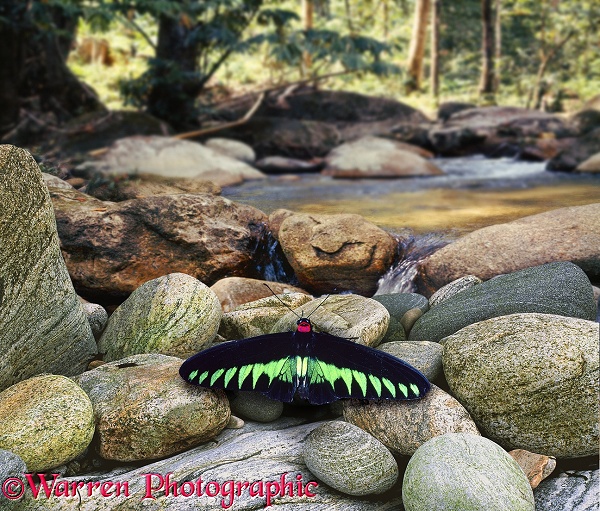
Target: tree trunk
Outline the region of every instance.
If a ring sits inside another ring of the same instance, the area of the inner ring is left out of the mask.
[[[431,0],[417,0],[415,10],[415,14],[411,39],[409,49],[409,55],[407,65],[407,74],[406,93],[408,94],[420,89],[423,72],[423,61],[425,52],[426,36]]]
[[[495,92],[498,92],[500,86],[502,66],[502,0],[496,0],[495,13],[495,57],[495,75],[494,88]]]
[[[492,0],[481,0],[482,18],[482,66],[479,93],[482,95],[492,95],[494,92],[494,56],[493,15]]]
[[[441,0],[433,0],[432,8],[431,52],[431,95],[437,100],[439,96],[439,38],[440,18]]]
[[[313,28],[313,22],[314,4],[313,0],[302,0],[302,14],[303,28],[306,32]],[[303,53],[301,75],[303,78],[306,77],[310,74],[312,66],[312,60],[311,55],[308,51],[304,51]]]

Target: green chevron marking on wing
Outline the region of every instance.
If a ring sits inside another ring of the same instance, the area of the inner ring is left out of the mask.
[[[198,378],[198,383],[199,385],[208,377],[209,373],[208,371],[204,371],[203,374],[202,372]]]
[[[366,375],[362,372],[356,370],[352,370],[352,373],[354,378],[357,382],[362,392],[364,398],[365,396],[366,398],[367,388],[367,379]]]
[[[396,390],[394,384],[388,379],[384,377],[383,379],[382,377],[382,381],[384,385],[390,393],[393,398],[397,397],[396,396]]]
[[[378,397],[381,397],[382,384],[380,379],[373,375],[369,374],[368,378],[370,382],[374,388]]]
[[[248,365],[243,365],[240,369],[238,375],[238,388],[242,388],[243,383],[252,370],[252,364],[246,364]]]
[[[412,382],[410,385],[411,392],[412,391],[415,396],[419,396],[420,394],[419,388],[414,384]]]
[[[237,371],[238,367],[232,367],[225,372],[224,381],[224,386],[227,387],[230,381],[233,377]]]
[[[408,389],[406,385],[399,383],[398,385],[399,389],[405,397],[406,398],[408,398]]]
[[[198,374],[198,370],[194,370],[189,374],[188,379],[191,382]]]
[[[225,372],[225,369],[221,368],[214,372],[210,380],[210,385],[214,385],[214,384],[219,377]]]

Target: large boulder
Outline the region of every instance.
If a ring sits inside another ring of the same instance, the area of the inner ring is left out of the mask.
[[[52,204],[41,173],[32,156],[24,150],[3,144],[0,148],[0,199],[3,208],[0,223],[0,350],[0,390],[36,374],[47,372],[69,375],[81,373],[96,353],[94,337],[71,281],[61,254]]]
[[[513,314],[473,324],[444,339],[443,366],[447,381],[454,395],[467,409],[484,434],[508,449],[519,448],[561,458],[568,458],[597,455],[599,439],[598,410],[599,375],[599,348],[600,330],[597,322],[546,314]]]
[[[592,279],[600,277],[600,203],[564,208],[525,217],[508,223],[489,226],[470,233],[437,251],[426,259],[420,266],[419,287],[430,293],[459,278],[468,275],[473,275],[486,280],[498,275],[554,261],[570,261],[581,267]]]
[[[288,261],[294,270],[302,287],[315,293],[351,291],[367,296],[374,295],[379,278],[389,269],[395,257],[397,243],[391,235],[356,214],[318,215],[298,214],[279,210],[270,215],[273,220],[270,224],[273,230],[280,226],[274,232]],[[277,216],[285,218],[279,223]]]
[[[235,275],[256,276],[255,249],[265,232],[267,218],[262,212],[217,196],[188,194],[157,196],[117,203],[103,202],[75,191],[53,189],[52,195],[63,254],[75,286],[80,294],[89,297],[122,300],[146,281],[175,272],[186,273],[209,285],[223,277]]]
[[[535,312],[574,317],[593,321],[596,317],[597,309],[592,287],[588,278],[580,268],[570,262],[558,262],[543,265],[500,276],[463,291],[453,296],[433,307],[417,320],[410,333],[409,340],[420,341],[424,340],[437,341],[471,324],[491,318],[517,313]]]
[[[598,127],[575,139],[571,144],[548,162],[546,169],[553,171],[572,171],[580,164],[592,156],[600,151],[600,127]]]

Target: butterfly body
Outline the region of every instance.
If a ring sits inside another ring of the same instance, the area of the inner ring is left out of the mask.
[[[324,404],[343,398],[408,400],[422,398],[431,387],[425,376],[402,360],[385,353],[330,334],[314,332],[308,318],[300,318],[296,332],[270,334],[219,344],[201,352],[186,360],[180,368],[180,376],[189,383],[211,388],[260,392],[275,400],[291,402],[295,395],[313,404]]]

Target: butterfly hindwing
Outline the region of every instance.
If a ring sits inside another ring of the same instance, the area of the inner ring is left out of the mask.
[[[312,404],[323,404],[342,398],[375,399],[390,399],[401,400],[418,399],[424,396],[430,388],[430,384],[423,374],[405,362],[387,353],[334,336],[322,333],[313,333],[314,341],[311,345],[308,364],[306,397]]]
[[[295,353],[294,333],[278,333],[222,343],[202,351],[186,360],[180,368],[180,374],[185,381],[204,387],[246,391],[258,391],[273,399],[285,402],[292,401],[298,382],[296,371],[297,363]]]

